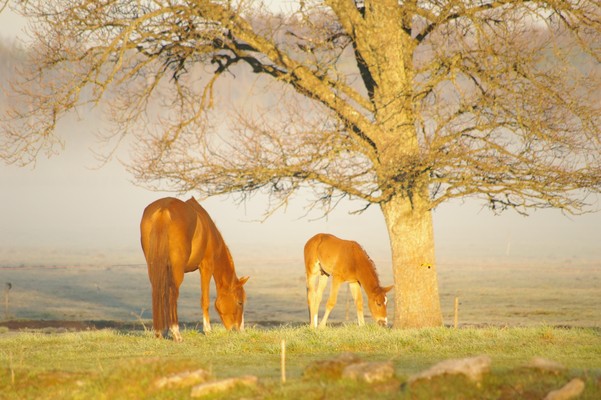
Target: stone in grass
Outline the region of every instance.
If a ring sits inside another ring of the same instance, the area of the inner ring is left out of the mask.
[[[157,379],[154,383],[155,387],[159,388],[170,387],[182,387],[195,385],[204,382],[210,378],[210,373],[203,369],[199,369],[194,371],[185,371],[180,373],[172,374],[168,376]]]
[[[490,371],[491,358],[487,356],[479,356],[475,357],[458,359],[451,359],[443,361],[420,373],[414,375],[409,378],[408,383],[411,384],[420,380],[430,380],[433,378],[445,375],[463,375],[473,382],[479,382],[484,374]]]
[[[581,395],[585,387],[585,383],[579,378],[575,378],[561,388],[548,393],[544,400],[568,400],[573,399]]]
[[[534,357],[525,367],[535,369],[545,372],[550,372],[556,374],[566,369],[561,363],[541,357]]]
[[[224,379],[216,381],[209,382],[198,385],[192,388],[191,395],[193,398],[226,391],[231,389],[235,387],[236,385],[253,386],[258,382],[258,377],[251,375],[246,375],[246,376]]]
[[[385,362],[363,362],[351,364],[345,367],[342,373],[342,377],[355,380],[360,380],[368,383],[383,382],[391,379],[395,373],[392,361],[387,361]]]
[[[315,361],[309,364],[305,369],[303,373],[303,378],[314,379],[312,378],[323,379],[339,379],[342,375],[344,369],[350,365],[362,362],[360,358],[354,354],[350,353],[343,353],[332,359]]]

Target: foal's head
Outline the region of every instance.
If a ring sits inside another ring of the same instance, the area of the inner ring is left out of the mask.
[[[221,318],[224,327],[228,330],[244,330],[244,316],[243,318],[244,304],[246,301],[246,295],[243,286],[249,278],[248,276],[238,279],[229,289],[222,289],[218,291],[215,306]]]
[[[373,293],[368,297],[368,304],[371,314],[373,318],[379,325],[383,326],[387,326],[388,321],[387,318],[387,298],[386,296],[387,292],[391,290],[394,286],[388,286],[386,287],[377,287]]]

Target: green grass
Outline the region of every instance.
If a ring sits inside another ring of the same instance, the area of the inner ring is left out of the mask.
[[[191,388],[156,390],[151,383],[159,377],[189,369],[207,368],[217,379],[250,374],[259,376],[260,384],[253,388],[239,388],[213,398],[303,399],[326,398],[368,398],[372,399],[455,398],[542,398],[548,391],[560,387],[575,375],[586,381],[586,390],[581,399],[601,398],[601,331],[593,328],[469,328],[456,330],[448,328],[417,330],[389,330],[370,325],[361,328],[355,324],[317,331],[304,327],[282,327],[274,329],[252,328],[240,333],[228,333],[219,327],[207,336],[194,330],[184,330],[184,343],[155,339],[150,333],[107,330],[53,334],[34,332],[24,333],[0,332],[0,397],[8,399],[70,399],[187,398]],[[373,386],[344,380],[315,382],[303,379],[302,372],[310,362],[335,356],[344,352],[352,352],[369,361],[393,360],[396,376],[393,380]],[[445,359],[485,354],[493,358],[492,371],[479,386],[461,378],[441,379],[408,387],[403,385],[409,376]],[[542,356],[562,363],[568,369],[558,375],[525,369],[524,365],[535,356]],[[280,342],[286,340],[288,381],[284,384],[280,383]]]

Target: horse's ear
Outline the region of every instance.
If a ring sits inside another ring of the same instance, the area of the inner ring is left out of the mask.
[[[245,277],[239,278],[238,283],[239,286],[243,286],[248,280],[251,277],[247,276],[243,276]]]
[[[389,286],[381,288],[384,290],[385,294],[386,293],[393,289],[394,287],[394,285],[391,285]]]

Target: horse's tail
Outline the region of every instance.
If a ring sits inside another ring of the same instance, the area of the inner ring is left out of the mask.
[[[172,326],[174,317],[173,311],[173,307],[177,307],[177,297],[174,298],[174,291],[176,291],[172,276],[172,268],[169,253],[169,240],[165,226],[159,223],[155,223],[151,230],[149,238],[149,247],[147,253],[148,272],[152,287],[153,328],[157,334],[161,333]]]

